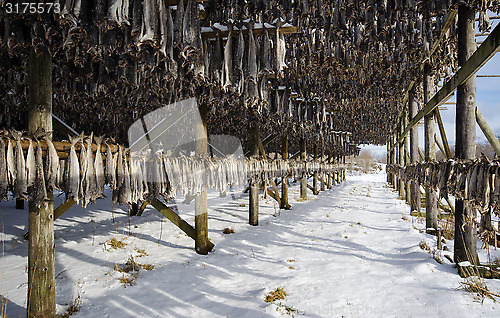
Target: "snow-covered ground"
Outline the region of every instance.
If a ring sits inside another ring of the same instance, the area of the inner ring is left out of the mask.
[[[409,209],[385,183],[385,173],[350,176],[345,182],[314,197],[309,191],[307,201],[298,202],[298,184],[293,185],[290,190],[291,211],[280,211],[272,198],[260,200],[260,226],[248,226],[248,195],[228,194],[224,199],[214,192],[209,195],[209,237],[215,244],[214,251],[206,256],[195,254],[193,241],[152,208],[148,208],[141,217],[128,217],[123,210],[115,206],[113,211],[110,200],[104,199],[86,209],[74,207],[56,221],[56,286],[58,310],[62,312],[76,295],[81,295],[81,309],[74,317],[274,317],[287,316],[286,308],[296,310],[292,315],[310,317],[498,317],[499,305],[486,298],[482,304],[474,300],[473,294],[458,289],[462,281],[453,265],[441,253],[444,264],[438,264],[431,253],[418,247],[422,241],[435,250],[436,238],[419,231],[426,225],[409,215]],[[3,254],[1,259],[0,294],[7,299],[7,317],[25,316],[27,280],[27,242],[22,238],[27,229],[27,211],[14,210],[14,201],[0,203],[0,222],[2,230]],[[131,255],[137,263],[155,265],[151,272],[141,268],[132,285],[124,285],[119,278],[132,276],[117,271],[115,265],[124,264]],[[284,300],[266,304],[265,297],[280,286],[288,295]],[[193,225],[192,206],[179,205],[179,214]],[[113,238],[124,243],[126,247],[114,249],[109,242]],[[498,292],[500,283],[489,280],[489,289]],[[224,228],[234,228],[235,234],[222,234]],[[448,240],[444,245],[452,252],[454,243]],[[486,251],[481,249],[481,259],[486,262]],[[56,199],[56,205],[62,201],[62,196]]]

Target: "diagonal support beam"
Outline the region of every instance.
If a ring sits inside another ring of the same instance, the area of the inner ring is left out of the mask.
[[[184,220],[176,213],[171,209],[157,199],[156,199],[151,202],[152,206],[168,219],[180,229],[190,237],[194,240],[196,239],[196,229]],[[210,252],[214,248],[214,244],[208,240],[207,247]]]
[[[399,137],[397,142],[401,143],[404,137],[409,131],[414,126],[426,115],[429,114],[451,97],[459,85],[464,84],[469,79],[486,63],[496,54],[500,46],[500,24],[498,24],[488,37],[467,61],[449,81],[442,87],[416,116],[412,118],[412,119],[405,129],[402,135]]]
[[[478,108],[476,106],[476,120],[479,126],[486,137],[495,151],[496,155],[500,158],[500,142],[491,129],[482,115]]]

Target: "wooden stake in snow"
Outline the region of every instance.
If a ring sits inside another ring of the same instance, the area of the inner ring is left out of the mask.
[[[411,128],[410,133],[410,163],[414,163],[418,162],[418,126],[415,125]],[[420,212],[420,195],[419,184],[413,180],[410,184],[410,203],[411,211],[416,211]],[[409,93],[409,108],[410,120],[417,114],[418,110],[418,105],[413,87]]]
[[[434,138],[435,132],[435,128],[434,111],[424,117],[425,135],[425,162],[436,161],[436,150]],[[429,186],[425,186],[426,225],[426,229],[438,229],[437,212],[437,194],[436,190]],[[433,86],[433,78],[431,74],[431,66],[427,63],[424,64],[424,78],[423,82],[424,92],[424,104],[426,104],[431,98],[434,93]]]
[[[456,120],[456,145],[455,156],[459,159],[475,159],[476,127],[475,113],[476,103],[476,76],[474,75],[463,84],[457,87]],[[456,263],[464,261],[468,261],[473,264],[478,264],[478,258],[476,244],[474,220],[474,210],[465,201],[457,199],[455,207],[455,227],[454,250],[454,259]],[[459,67],[463,66],[476,49],[474,25],[474,20],[475,14],[474,10],[464,5],[460,5],[458,15],[458,63]]]
[[[281,197],[281,204],[280,208],[283,209],[290,209],[290,205],[288,203],[288,176],[286,175],[282,176],[281,189],[282,190]],[[282,137],[282,159],[284,160],[288,160],[288,136],[289,135],[285,134]]]
[[[258,225],[259,201],[258,197],[259,191],[258,180],[252,180],[250,185],[249,208],[249,224],[254,226]],[[259,146],[258,148],[259,130],[256,123],[250,130],[250,156],[259,156]]]
[[[28,317],[54,317],[56,312],[55,299],[55,279],[54,232],[53,199],[52,191],[48,191],[46,203],[40,207],[35,206],[34,202],[29,202],[29,221],[28,256],[28,286],[27,305]],[[28,126],[31,133],[40,130],[52,134],[52,57],[47,51],[38,55],[32,50],[30,54],[29,69]]]
[[[195,228],[196,232],[195,249],[197,253],[205,255],[209,253],[208,242],[208,228],[207,205],[207,190],[203,189],[195,198]],[[196,136],[196,154],[199,155],[206,153],[208,149],[207,136],[207,113],[208,113],[206,104],[200,104],[199,109],[202,123],[197,127]]]

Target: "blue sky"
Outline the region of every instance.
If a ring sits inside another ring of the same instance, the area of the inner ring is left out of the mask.
[[[496,135],[500,135],[500,78],[484,78],[478,77],[476,84],[476,98],[477,106]],[[455,140],[455,105],[443,105],[446,109],[441,110],[441,115],[450,146],[453,147]],[[497,53],[489,62],[485,64],[477,74],[480,75],[500,75],[500,54]],[[386,152],[386,146],[364,145],[361,149],[366,149],[377,155],[382,154]],[[477,139],[479,143],[487,142],[480,128],[476,124]],[[419,144],[423,148],[424,140],[424,131],[423,126],[419,126]],[[498,24],[498,20],[492,20],[493,25],[491,31]],[[454,96],[447,102],[455,102],[455,96]],[[478,42],[487,37],[477,37]],[[439,135],[439,131],[436,125],[436,130]],[[490,11],[490,16],[492,15]]]

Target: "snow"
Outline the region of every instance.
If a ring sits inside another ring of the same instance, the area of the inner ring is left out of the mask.
[[[444,264],[438,264],[431,253],[418,247],[423,240],[435,252],[436,238],[423,232],[425,222],[410,216],[408,206],[386,185],[384,173],[348,176],[347,181],[315,196],[308,192],[309,200],[299,201],[298,183],[292,184],[289,197],[292,210],[280,211],[272,198],[260,199],[259,227],[248,226],[248,195],[236,190],[221,198],[217,192],[209,192],[209,236],[216,247],[208,256],[195,254],[193,241],[152,208],[147,208],[142,217],[128,217],[125,211],[111,204],[109,199],[103,199],[85,209],[75,206],[55,222],[56,262],[56,298],[60,312],[80,293],[82,301],[81,309],[74,317],[282,317],[285,306],[296,309],[295,316],[316,317],[498,317],[499,305],[488,299],[481,303],[474,300],[474,295],[458,288],[463,279],[458,276],[456,268],[443,256],[452,252],[438,251]],[[7,300],[7,316],[12,317],[25,316],[27,277],[27,242],[23,238],[27,225],[27,211],[14,210],[15,200],[0,203],[3,250],[1,262],[0,293]],[[125,263],[131,255],[137,263],[155,265],[152,271],[140,270],[134,285],[125,287],[119,280],[124,274],[115,271],[115,265]],[[264,302],[266,295],[281,286],[288,295],[284,300],[273,303]],[[193,200],[192,205],[178,204],[179,213],[189,224],[194,224]],[[109,242],[112,237],[127,244],[124,248],[113,249]],[[488,287],[493,291],[500,290],[499,281],[487,280]],[[235,234],[221,234],[224,228],[234,228]],[[447,241],[444,245],[453,252],[453,241]],[[481,260],[486,261],[486,250],[480,250]],[[55,198],[57,206],[64,198],[60,196]],[[148,255],[140,257],[141,249]],[[492,257],[500,254],[492,250]]]

